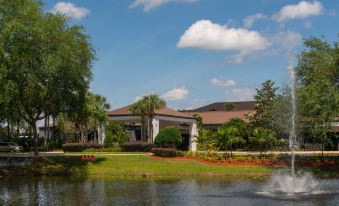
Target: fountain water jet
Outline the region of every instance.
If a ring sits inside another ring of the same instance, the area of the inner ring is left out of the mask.
[[[261,191],[257,193],[270,196],[280,195],[284,195],[289,197],[297,195],[304,195],[319,194],[323,192],[319,188],[319,182],[309,173],[295,173],[295,156],[294,149],[298,146],[297,142],[295,124],[296,115],[297,111],[296,100],[296,81],[295,72],[292,65],[289,63],[288,69],[291,81],[291,103],[292,107],[291,124],[291,128],[289,136],[289,147],[291,154],[291,173],[286,173],[280,172],[273,174],[268,185]]]

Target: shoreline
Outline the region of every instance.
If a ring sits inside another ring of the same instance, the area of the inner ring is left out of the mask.
[[[79,156],[54,156],[33,158],[25,157],[32,161],[30,165],[12,166],[0,166],[0,177],[21,176],[26,176],[30,177],[37,176],[84,177],[107,177],[111,178],[122,177],[140,177],[144,178],[165,177],[172,177],[176,176],[183,177],[195,176],[210,177],[266,177],[278,170],[289,170],[288,163],[276,165],[269,162],[238,162],[233,163],[223,162],[210,162],[199,159],[188,157],[167,158],[151,156],[147,155],[107,156],[96,155],[95,159],[83,161]],[[311,167],[305,164],[306,160],[301,160],[298,164],[299,169],[312,172],[315,176],[323,178],[334,177],[339,178],[339,166],[337,163],[333,165],[323,165],[319,163],[317,167]],[[8,159],[12,161],[18,157],[13,158],[9,157],[0,157],[0,159]]]

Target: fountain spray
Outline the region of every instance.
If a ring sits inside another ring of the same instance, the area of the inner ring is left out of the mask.
[[[291,152],[292,159],[291,160],[291,166],[292,174],[294,177],[295,173],[295,168],[294,164],[295,160],[294,147],[297,142],[296,140],[296,136],[295,121],[297,111],[296,102],[296,81],[295,72],[292,65],[291,66],[291,62],[288,67],[289,74],[291,82],[291,101],[292,107],[291,124],[291,128],[289,136],[289,148]]]

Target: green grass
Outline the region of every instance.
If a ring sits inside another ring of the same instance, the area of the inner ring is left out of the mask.
[[[88,163],[84,168],[89,176],[106,176],[110,175],[114,176],[125,175],[141,175],[139,176],[147,175],[151,176],[156,175],[211,175],[246,175],[250,176],[255,175],[268,175],[272,170],[272,168],[261,165],[245,165],[233,166],[211,165],[206,164],[195,160],[163,158],[156,158],[149,156],[107,156],[105,157],[99,157],[96,161]]]
[[[209,165],[198,161],[186,159],[164,158],[157,158],[150,156],[144,156],[140,155],[136,156],[116,156],[94,155],[98,158],[94,161],[81,161],[79,157],[73,156],[58,156],[44,157],[40,158],[31,165],[24,168],[0,168],[0,176],[14,176],[18,175],[31,176],[39,176],[43,175],[62,176],[84,177],[95,178],[124,177],[150,177],[191,176],[195,175],[204,176],[220,175],[229,176],[262,176],[267,175],[272,171],[272,167],[260,165],[239,165],[235,166],[215,165]]]
[[[126,154],[128,155],[129,154],[145,154],[145,152],[101,152],[93,151],[95,152],[89,151],[83,151],[81,152],[67,152],[64,154],[73,154],[88,155],[94,154],[98,155],[103,154],[124,154],[122,155]]]

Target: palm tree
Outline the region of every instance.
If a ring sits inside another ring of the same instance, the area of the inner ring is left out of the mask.
[[[146,120],[146,110],[144,102],[140,100],[129,106],[129,110],[134,114],[136,115],[140,115],[141,117],[141,139],[142,141],[146,141],[146,136],[145,132],[146,132],[145,126]]]
[[[153,132],[152,125],[152,121],[155,114],[155,110],[157,110],[161,108],[166,106],[166,102],[156,94],[150,94],[143,96],[143,98],[137,102],[131,105],[129,109],[134,114],[140,115],[141,117],[142,131],[142,140],[145,140],[145,137],[147,135],[149,141],[152,141],[154,137],[152,137]],[[147,134],[145,135],[145,125],[147,119]]]

